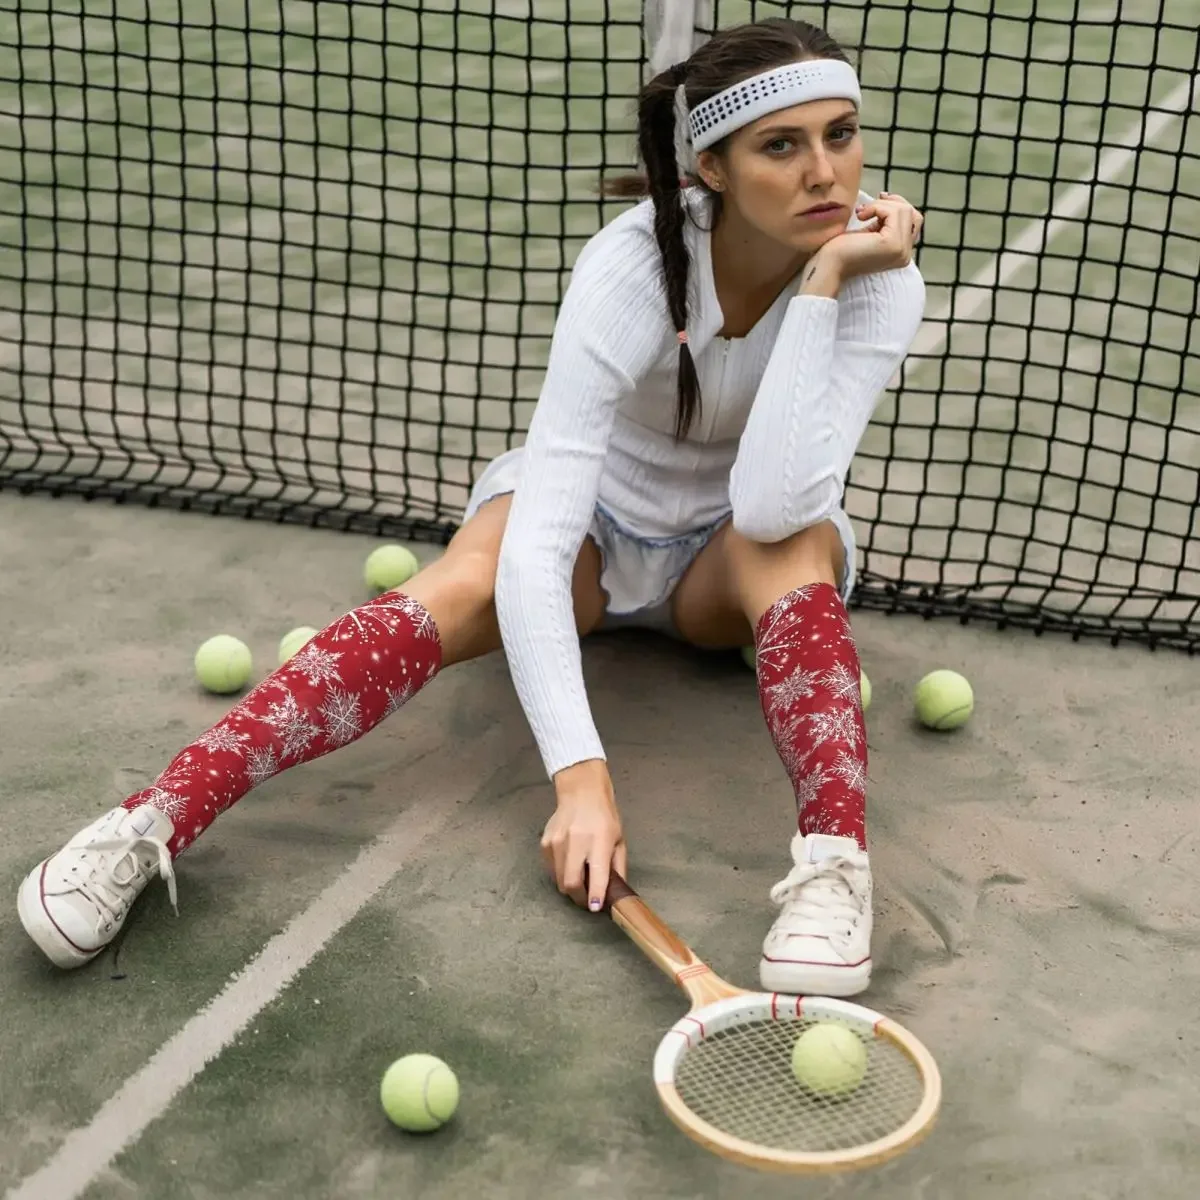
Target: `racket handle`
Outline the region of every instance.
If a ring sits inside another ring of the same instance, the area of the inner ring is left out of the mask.
[[[602,908],[603,911],[610,911],[613,905],[623,899],[630,897],[638,898],[637,894],[628,883],[614,868],[610,868],[610,873],[608,885]],[[585,863],[585,887],[587,869]]]
[[[645,902],[620,874],[612,870],[606,894],[604,908],[615,921],[667,975],[683,985],[682,973],[691,968],[704,966],[688,946]]]
[[[610,872],[603,909],[649,959],[686,992],[695,1007],[743,993],[743,989],[736,988],[715,974],[712,970],[664,920],[656,914],[615,869]],[[585,887],[587,867],[585,863]]]

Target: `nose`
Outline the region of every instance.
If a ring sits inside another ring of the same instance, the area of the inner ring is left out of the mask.
[[[823,146],[818,146],[813,150],[807,166],[805,183],[810,190],[815,191],[825,190],[831,187],[835,181],[835,175],[831,161]]]

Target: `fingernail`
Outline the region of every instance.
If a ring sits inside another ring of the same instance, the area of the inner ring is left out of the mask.
[[[601,906],[601,901],[593,897],[589,902],[589,908],[593,911],[598,911]]]

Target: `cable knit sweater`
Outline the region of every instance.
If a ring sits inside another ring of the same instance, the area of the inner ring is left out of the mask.
[[[756,541],[775,542],[829,516],[839,506],[848,468],[871,414],[916,334],[924,309],[924,283],[916,266],[852,278],[835,299],[797,295],[790,284],[744,338],[721,338],[724,319],[715,290],[705,198],[694,188],[686,197],[699,221],[685,225],[690,258],[687,336],[700,379],[702,413],[683,442],[673,437],[679,343],[668,310],[649,200],[617,216],[589,240],[577,259],[558,316],[541,393],[532,417],[498,566],[496,604],[502,638],[516,689],[549,775],[577,762],[605,757],[585,692],[571,593],[573,567],[598,501],[633,532],[659,538],[688,532],[730,515],[734,529]]]

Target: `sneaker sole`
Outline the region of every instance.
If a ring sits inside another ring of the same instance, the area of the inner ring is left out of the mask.
[[[47,911],[41,894],[42,863],[27,876],[21,885],[18,894],[18,913],[21,923],[28,935],[54,965],[64,969],[72,969],[86,964],[98,955],[105,947],[89,952],[83,951],[73,945],[57,927]]]
[[[852,966],[760,960],[760,983],[764,990],[789,995],[813,995],[833,997],[846,997],[861,993],[869,987],[872,961],[868,959]]]

